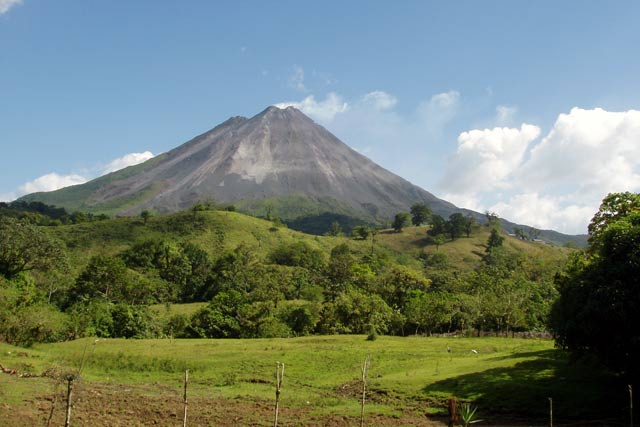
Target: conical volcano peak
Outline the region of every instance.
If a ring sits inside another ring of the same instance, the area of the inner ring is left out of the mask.
[[[448,213],[455,210],[454,206],[437,198],[377,165],[345,144],[294,106],[284,104],[270,106],[251,118],[234,117],[173,150],[131,170],[125,170],[113,174],[107,179],[98,178],[87,187],[77,186],[72,191],[78,191],[78,204],[98,212],[102,210],[121,215],[134,215],[145,209],[160,212],[171,212],[187,208],[198,200],[215,200],[221,203],[237,203],[243,206],[253,206],[267,200],[295,197],[307,200],[299,207],[289,207],[293,213],[317,212],[321,209],[344,212],[352,216],[363,216],[372,220],[380,218],[385,219],[419,201],[429,203],[434,211]],[[60,204],[57,193],[47,194],[47,200]]]
[[[292,106],[280,105],[271,105],[261,112],[256,117],[266,118],[278,120],[298,120],[313,121],[302,112],[296,108]]]

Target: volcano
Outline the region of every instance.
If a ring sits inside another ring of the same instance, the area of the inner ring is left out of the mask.
[[[484,215],[457,207],[383,168],[350,147],[294,107],[281,108],[270,106],[252,118],[234,117],[168,152],[155,157],[143,163],[114,172],[83,184],[45,193],[34,193],[21,198],[27,201],[38,201],[76,211],[132,216],[146,210],[162,214],[185,210],[198,203],[233,204],[238,210],[257,215],[275,216],[291,224],[309,224],[308,218],[325,218],[320,228],[302,230],[319,232],[333,219],[350,219],[362,223],[387,223],[396,214],[419,202],[425,203],[433,212],[446,217],[457,211],[484,221]]]

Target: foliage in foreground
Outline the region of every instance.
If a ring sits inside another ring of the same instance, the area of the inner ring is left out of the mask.
[[[594,217],[590,225],[590,251],[575,255],[564,272],[555,278],[560,295],[553,309],[552,325],[558,344],[578,357],[594,356],[611,369],[625,374],[634,379],[640,378],[638,363],[640,359],[640,283],[640,194],[618,193],[607,196],[603,201],[599,211]]]

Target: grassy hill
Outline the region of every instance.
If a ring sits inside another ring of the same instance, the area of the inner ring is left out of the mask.
[[[85,265],[92,256],[99,254],[114,255],[128,248],[133,244],[147,240],[162,239],[178,242],[191,242],[197,244],[215,258],[224,251],[233,249],[240,245],[245,245],[262,257],[280,245],[302,241],[328,255],[332,248],[341,243],[347,242],[353,250],[364,253],[370,251],[371,243],[352,239],[347,237],[316,236],[289,229],[281,224],[235,212],[209,210],[195,213],[188,212],[152,217],[144,224],[141,218],[124,217],[101,221],[45,228],[51,235],[65,243],[71,255],[72,264],[77,268]],[[407,261],[407,257],[391,248],[378,244],[375,249],[386,253],[399,261]],[[418,266],[417,260],[410,262]]]
[[[138,217],[124,217],[101,221],[45,228],[51,235],[64,242],[71,254],[72,263],[76,269],[86,265],[90,257],[97,254],[112,255],[120,252],[141,241],[156,239],[196,243],[214,257],[219,256],[221,252],[245,245],[262,257],[280,245],[303,241],[312,247],[320,250],[328,256],[332,248],[346,242],[353,251],[363,254],[374,252],[384,254],[400,264],[419,269],[423,267],[419,259],[421,253],[433,254],[438,251],[446,255],[452,269],[467,272],[476,267],[483,256],[489,233],[487,227],[481,227],[468,238],[463,237],[436,245],[427,240],[427,227],[409,227],[398,233],[392,230],[381,230],[373,239],[359,240],[344,236],[318,236],[302,233],[273,222],[235,212],[210,210],[195,212],[185,212],[149,218],[147,225]],[[554,269],[563,263],[571,250],[538,242],[524,241],[504,234],[505,240],[504,246],[510,251],[522,255],[528,262],[540,265],[547,269]]]

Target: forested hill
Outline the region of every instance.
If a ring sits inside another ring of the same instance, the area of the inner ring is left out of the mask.
[[[193,210],[165,216],[105,219],[69,225],[41,227],[19,223],[13,218],[1,219],[1,245],[24,249],[13,253],[14,259],[0,259],[0,320],[2,324],[0,340],[22,344],[43,340],[58,340],[89,335],[143,337],[168,335],[198,337],[256,337],[300,335],[316,333],[380,333],[389,334],[426,333],[476,329],[507,331],[542,329],[555,292],[551,279],[565,261],[571,250],[509,237],[498,229],[478,225],[466,235],[434,234],[431,227],[404,227],[401,231],[356,229],[356,236],[312,236],[288,229],[280,223],[228,211]],[[206,302],[203,308],[192,315],[179,315],[160,321],[151,316],[149,305]],[[43,250],[37,253],[40,263],[29,258],[35,241]],[[30,322],[40,322],[36,328]]]

